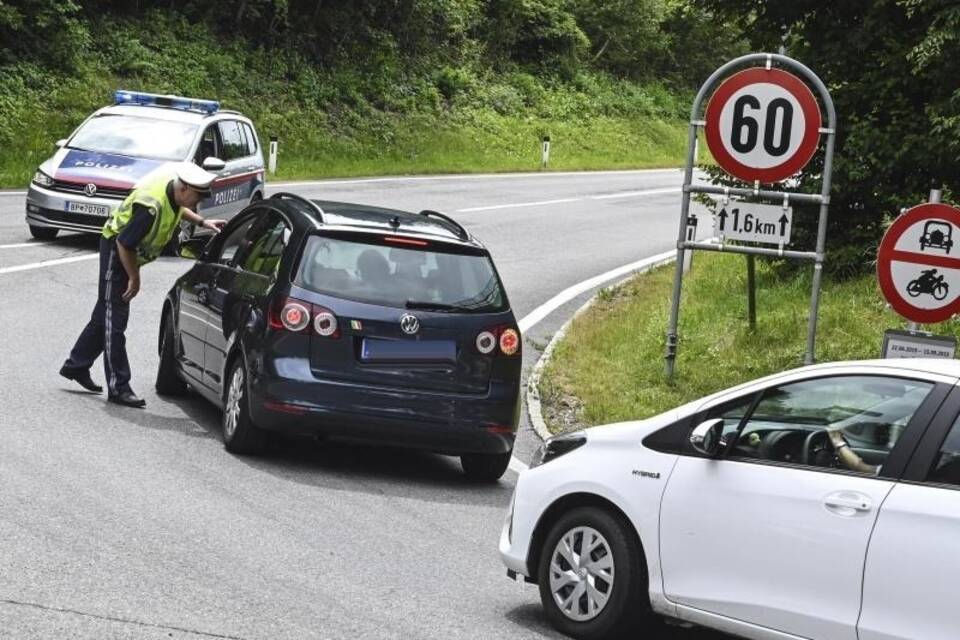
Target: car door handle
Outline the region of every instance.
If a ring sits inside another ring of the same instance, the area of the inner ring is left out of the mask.
[[[858,492],[842,491],[830,494],[824,498],[823,503],[826,509],[834,514],[848,517],[870,512],[872,509],[872,501],[870,497]]]

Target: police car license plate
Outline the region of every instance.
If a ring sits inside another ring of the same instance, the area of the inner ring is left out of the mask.
[[[66,208],[67,212],[93,215],[104,216],[104,217],[109,215],[109,207],[105,205],[101,205],[75,202],[68,202]]]

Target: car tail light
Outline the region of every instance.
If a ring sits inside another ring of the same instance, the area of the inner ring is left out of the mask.
[[[327,338],[336,338],[340,337],[339,324],[335,315],[329,309],[290,297],[280,299],[271,305],[269,316],[269,325],[271,329],[289,331],[295,333],[301,333],[307,331],[312,322],[313,328],[317,335]]]
[[[283,329],[293,332],[302,332],[310,323],[310,304],[289,298],[284,300],[278,305],[276,314],[271,314],[270,323],[271,327],[278,329]]]
[[[502,355],[511,356],[519,352],[520,344],[520,338],[517,330],[508,326],[502,326],[484,330],[477,335],[475,343],[478,352],[484,355],[488,355],[493,354],[498,346]]]
[[[500,335],[499,342],[500,350],[504,355],[511,356],[518,352],[520,344],[519,335],[516,330],[507,327]]]
[[[476,339],[476,347],[479,352],[484,355],[488,355],[496,349],[497,343],[497,338],[493,331],[486,330],[481,332]]]
[[[340,336],[338,322],[336,316],[328,310],[322,307],[314,306],[314,330],[320,337],[331,337],[335,338]]]

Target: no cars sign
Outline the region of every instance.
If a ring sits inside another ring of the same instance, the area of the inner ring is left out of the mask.
[[[933,323],[944,321],[960,311],[960,243],[960,209],[944,204],[923,204],[912,208],[897,218],[883,237],[878,251],[877,272],[881,291],[894,310],[906,319],[916,322]]]
[[[710,151],[721,168],[732,176],[746,182],[775,183],[798,173],[810,160],[818,147],[821,122],[820,108],[812,92],[799,78],[781,69],[751,68],[732,75],[721,84],[710,99],[705,112],[705,136]]]

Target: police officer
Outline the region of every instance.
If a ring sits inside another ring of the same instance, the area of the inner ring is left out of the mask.
[[[129,303],[140,290],[140,267],[157,258],[179,228],[181,219],[218,232],[226,222],[222,220],[205,220],[193,211],[199,201],[210,195],[210,185],[216,176],[189,162],[179,163],[172,171],[163,170],[144,179],[114,212],[103,228],[100,244],[100,260],[98,298],[91,317],[60,371],[60,375],[78,383],[87,390],[98,393],[103,390],[90,377],[90,368],[99,355],[103,353],[109,401],[122,405],[141,408],[147,403],[133,392],[129,384],[130,374],[124,335],[129,315]]]

